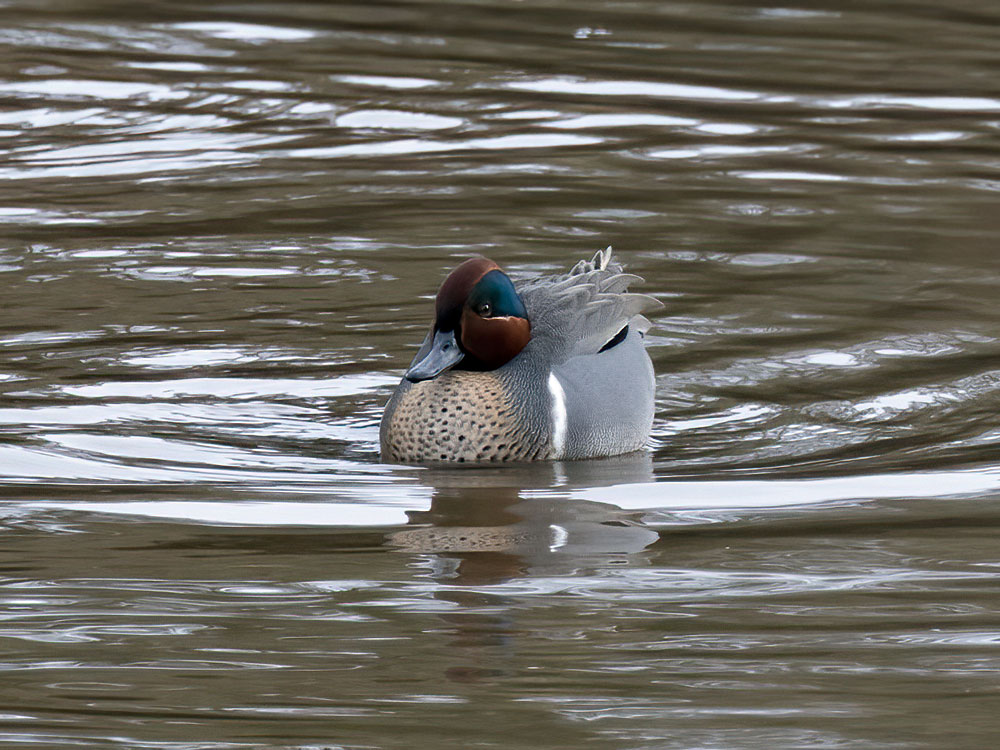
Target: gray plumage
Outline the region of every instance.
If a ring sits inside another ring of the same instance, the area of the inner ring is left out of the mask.
[[[531,326],[531,338],[520,353],[504,365],[490,372],[448,371],[431,380],[414,383],[403,380],[387,406],[380,430],[383,460],[410,462],[464,461],[517,461],[547,459],[575,459],[622,454],[642,448],[648,439],[654,412],[654,373],[644,346],[644,334],[650,324],[642,313],[662,305],[652,297],[626,291],[639,277],[625,273],[608,248],[597,253],[591,261],[579,261],[567,274],[513,282],[525,306]],[[455,414],[456,406],[464,416],[474,412],[476,418],[440,419]],[[625,338],[605,349],[628,326]]]

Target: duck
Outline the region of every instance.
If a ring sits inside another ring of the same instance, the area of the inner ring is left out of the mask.
[[[620,455],[645,448],[654,417],[655,383],[653,366],[644,344],[650,323],[643,313],[662,305],[654,297],[627,291],[640,277],[625,272],[608,247],[562,274],[513,281],[495,261],[479,256],[467,259],[450,272],[437,291],[433,325],[385,407],[380,426],[381,459],[387,464],[490,463],[574,460]]]

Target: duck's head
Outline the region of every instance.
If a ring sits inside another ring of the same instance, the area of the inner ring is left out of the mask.
[[[431,379],[451,368],[482,371],[494,370],[510,361],[522,350],[531,338],[531,328],[525,307],[510,279],[495,262],[483,257],[476,257],[463,262],[450,273],[441,286],[436,297],[436,317],[429,346],[425,346],[405,375],[406,379],[413,382]]]

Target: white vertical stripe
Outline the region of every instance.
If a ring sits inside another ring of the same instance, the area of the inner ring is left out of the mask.
[[[562,458],[564,453],[567,430],[567,414],[564,389],[553,371],[549,373],[548,388],[552,399],[551,410],[552,422],[551,437],[553,452],[553,458]]]
[[[548,551],[553,552],[566,545],[569,535],[567,531],[564,527],[554,524],[550,524],[549,529],[551,532],[551,540]]]

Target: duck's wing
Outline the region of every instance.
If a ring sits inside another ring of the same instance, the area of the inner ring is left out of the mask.
[[[518,289],[527,310],[532,328],[532,341],[536,347],[544,347],[551,362],[556,365],[576,356],[597,353],[617,336],[628,325],[645,332],[650,324],[642,313],[661,307],[662,303],[650,296],[626,291],[632,283],[642,281],[641,277],[625,273],[620,263],[612,257],[612,249],[597,252],[591,261],[580,261],[565,275],[525,281]]]

